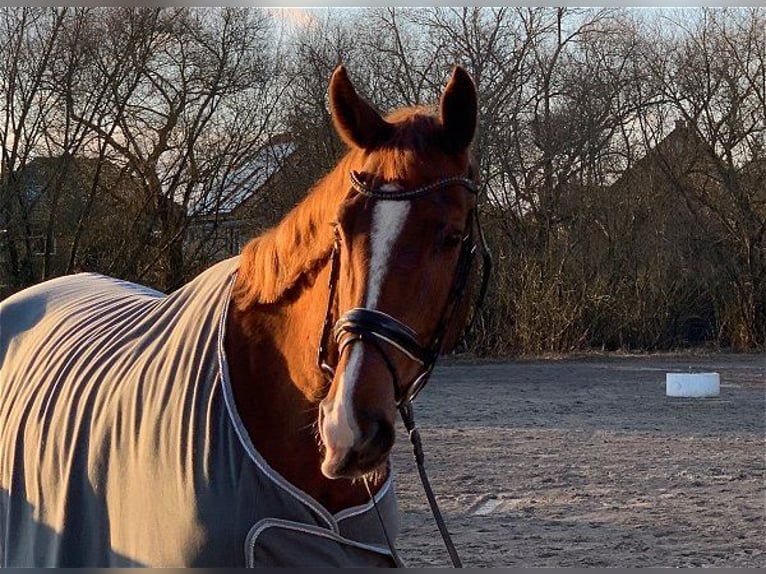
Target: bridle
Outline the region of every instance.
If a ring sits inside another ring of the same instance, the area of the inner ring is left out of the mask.
[[[483,257],[483,273],[473,316],[474,321],[486,295],[491,267],[491,259],[480,225],[476,206],[468,214],[468,232],[462,237],[459,257],[450,292],[433,335],[427,345],[421,345],[416,331],[399,320],[379,310],[359,307],[348,310],[332,324],[332,309],[336,295],[339,266],[340,240],[338,230],[335,226],[335,238],[330,257],[330,270],[328,303],[317,358],[318,365],[328,379],[332,380],[335,370],[327,360],[329,337],[333,337],[338,346],[337,355],[341,356],[346,347],[356,342],[366,342],[377,348],[392,375],[396,405],[400,410],[413,401],[428,381],[442,349],[444,338],[462,302],[476,255],[480,251]],[[452,185],[460,185],[473,195],[479,193],[473,179],[459,177],[444,178],[435,182],[412,190],[392,191],[367,186],[353,170],[349,175],[353,190],[363,195],[379,201],[411,201]],[[392,346],[420,365],[418,375],[402,390],[397,371],[383,344]]]
[[[419,474],[434,517],[454,566],[462,566],[436,502],[425,471],[423,447],[414,420],[412,402],[428,382],[439,355],[443,351],[444,337],[455,318],[456,311],[461,308],[477,252],[482,254],[482,276],[472,318],[461,334],[463,338],[478,315],[487,291],[492,262],[481,227],[476,206],[468,213],[468,230],[461,241],[460,252],[450,292],[433,335],[428,345],[421,345],[416,331],[396,318],[376,309],[357,307],[344,312],[333,325],[332,311],[336,296],[341,243],[338,228],[334,227],[335,238],[330,257],[329,293],[322,333],[317,355],[317,364],[327,380],[331,383],[336,369],[328,362],[328,343],[332,335],[337,345],[337,357],[341,357],[344,350],[354,342],[363,342],[375,346],[391,374],[396,404],[413,445]],[[444,178],[416,189],[391,191],[366,185],[355,171],[350,171],[350,180],[353,191],[377,201],[412,201],[449,186],[459,185],[476,197],[478,190],[473,178],[457,177]],[[419,372],[402,392],[397,369],[384,346],[393,347],[419,365]],[[397,563],[402,564],[389,540],[392,553]]]

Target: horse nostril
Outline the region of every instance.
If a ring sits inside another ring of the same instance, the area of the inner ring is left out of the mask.
[[[390,450],[394,443],[395,434],[393,425],[389,422],[385,420],[380,420],[375,422],[375,431],[372,435],[371,441],[379,450],[384,451]]]
[[[395,438],[394,426],[388,421],[382,418],[373,418],[367,421],[364,431],[364,439],[356,450],[358,467],[371,469],[382,462],[381,458],[388,453],[393,446]]]

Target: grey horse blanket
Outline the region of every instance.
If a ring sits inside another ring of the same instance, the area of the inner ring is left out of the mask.
[[[22,291],[0,303],[0,566],[393,566],[380,518],[393,538],[399,526],[392,476],[375,496],[380,517],[372,502],[333,514],[273,470],[254,448],[234,403],[223,346],[226,313],[238,258],[221,261],[169,296],[142,286],[91,273],[57,278]]]

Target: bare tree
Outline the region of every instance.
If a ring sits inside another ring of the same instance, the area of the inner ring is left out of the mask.
[[[719,343],[751,348],[766,345],[766,126],[764,9],[693,9],[674,17],[666,10],[655,20],[624,9],[481,7],[385,8],[316,11],[304,26],[287,34],[263,10],[240,8],[3,8],[0,74],[2,81],[3,147],[0,248],[5,280],[19,286],[59,272],[60,252],[66,252],[64,271],[92,268],[171,290],[209,259],[204,233],[193,247],[185,240],[189,226],[202,217],[212,239],[232,202],[232,180],[243,190],[258,155],[275,142],[290,141],[296,151],[262,199],[247,207],[260,224],[278,219],[346,150],[332,130],[326,103],[327,81],[338,62],[347,64],[361,93],[383,112],[404,105],[433,104],[452,65],[466,66],[479,87],[480,127],[474,146],[479,165],[483,216],[496,258],[496,290],[471,345],[482,352],[560,352],[589,346],[667,348],[690,340],[695,319],[706,339],[716,330]],[[41,233],[49,244],[64,225],[72,237],[55,255],[32,244]],[[47,176],[39,194],[19,179],[31,161]]]
[[[272,84],[276,60],[267,48],[268,32],[267,18],[258,11],[245,9],[142,9],[125,8],[106,10],[103,15],[104,44],[98,47],[97,63],[107,85],[108,113],[98,120],[76,116],[108,144],[111,156],[125,167],[141,188],[143,217],[149,223],[138,228],[136,237],[125,238],[133,247],[127,256],[115,261],[110,272],[122,274],[119,266],[136,269],[137,280],[159,272],[156,282],[165,289],[172,289],[185,280],[184,235],[188,223],[187,212],[197,204],[212,202],[211,195],[224,191],[216,187],[220,172],[246,162],[265,140],[279,94]],[[149,259],[143,245],[153,246]]]
[[[56,102],[43,84],[67,13],[67,8],[3,7],[0,11],[0,60],[0,112],[2,119],[2,162],[0,166],[0,237],[4,276],[0,282],[16,287],[34,280],[34,254],[32,221],[35,204],[42,195],[29,193],[20,180],[21,171],[44,145],[45,118]]]
[[[737,9],[701,9],[682,21],[670,20],[676,35],[654,43],[658,50],[674,55],[664,69],[654,68],[677,115],[682,118],[715,161],[665,165],[665,172],[673,179],[675,191],[693,216],[700,247],[692,256],[698,266],[703,261],[709,261],[721,272],[709,274],[708,288],[716,301],[720,334],[723,343],[745,348],[766,345],[766,96],[766,12],[761,8]]]

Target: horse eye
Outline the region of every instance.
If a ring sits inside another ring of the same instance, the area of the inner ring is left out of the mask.
[[[451,250],[459,246],[462,240],[462,234],[458,232],[453,232],[445,235],[443,241],[443,245],[445,249]]]

